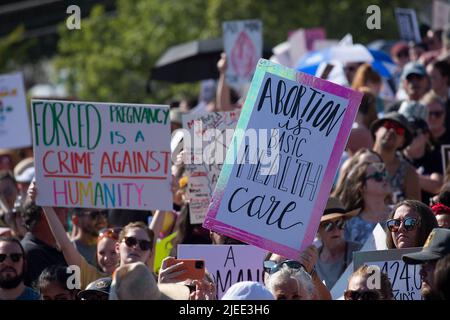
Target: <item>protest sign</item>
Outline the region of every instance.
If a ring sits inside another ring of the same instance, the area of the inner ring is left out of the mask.
[[[262,22],[258,20],[239,20],[237,21],[227,21],[223,23],[223,34],[224,48],[227,58],[226,81],[228,85],[236,90],[240,90],[243,85],[250,82],[254,73],[257,62],[262,56]]]
[[[223,166],[203,226],[217,232],[293,259],[297,258],[300,252],[312,242],[317,231],[330,191],[334,177],[362,96],[362,94],[354,91],[274,63],[267,60],[260,59]]]
[[[34,154],[36,167],[36,182],[40,191],[37,195],[37,204],[45,206],[100,208],[115,208],[149,210],[154,209],[172,209],[170,158],[170,145],[169,110],[167,106],[67,101],[41,100],[32,100]]]
[[[190,224],[199,224],[203,223],[213,192],[221,170],[227,147],[230,141],[239,116],[240,111],[232,111],[230,112],[220,112],[197,114],[191,114],[183,115],[183,128],[189,131],[191,138],[201,140],[198,144],[192,143],[190,152],[195,157],[200,158],[200,161],[185,165],[189,176],[188,183],[188,195],[190,210]],[[194,125],[196,121],[198,125]]]
[[[218,299],[220,299],[230,286],[238,282],[245,281],[255,281],[263,283],[263,261],[267,252],[256,247],[245,245],[178,245],[178,259],[201,259],[205,261],[206,270],[210,272],[216,285]]]
[[[290,56],[292,60],[293,67],[295,67],[304,54],[314,49],[314,42],[318,40],[325,40],[326,36],[325,28],[310,28],[308,29],[299,29],[290,33],[288,39],[290,46]]]
[[[446,144],[448,145],[441,145],[441,151],[443,170],[443,174],[446,174],[446,171],[449,163],[450,153],[450,145]]]
[[[415,9],[403,8],[395,8],[395,14],[400,34],[400,38],[406,41],[413,41],[417,43],[421,43],[421,39]]]
[[[402,255],[421,251],[421,248],[409,248],[405,249],[396,249],[375,251],[357,252],[354,253],[354,268],[355,272],[361,265],[374,265],[379,267],[381,271],[387,274],[392,286],[394,298],[396,300],[421,300],[421,295],[420,291],[421,287],[420,265],[409,265],[404,263],[402,259]]]
[[[377,250],[387,250],[386,239],[386,234],[382,226],[378,223],[360,250],[362,252]],[[353,272],[354,266],[353,267],[353,260],[347,267],[343,274],[341,275],[339,279],[334,285],[330,292],[334,300],[342,300],[344,299],[343,295],[345,290],[347,289],[348,281],[350,277]]]
[[[12,74],[8,74],[0,75],[0,148],[6,148],[13,149],[31,146],[31,138],[29,120],[27,111],[25,94],[23,81],[23,77],[21,73],[16,73]]]
[[[169,256],[171,251],[173,247],[173,242],[177,235],[177,232],[175,232],[162,239],[157,241],[155,248],[155,256],[154,260],[153,269],[155,273],[158,273],[161,267],[162,262],[165,258]]]
[[[432,29],[435,30],[444,29],[448,27],[449,21],[450,9],[450,5],[447,3],[440,1],[434,0],[433,3],[432,25]]]

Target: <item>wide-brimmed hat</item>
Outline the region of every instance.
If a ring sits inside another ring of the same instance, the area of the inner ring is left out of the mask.
[[[370,130],[375,141],[375,134],[378,129],[387,121],[392,121],[396,123],[405,129],[405,141],[403,145],[402,145],[400,149],[404,149],[405,148],[412,142],[413,136],[413,132],[410,126],[408,121],[403,115],[398,113],[399,112],[391,112],[386,114],[381,118],[373,122],[370,128]]]
[[[323,222],[339,218],[349,219],[355,216],[359,213],[360,209],[355,209],[351,211],[347,211],[344,207],[340,200],[334,197],[329,197],[327,204],[322,217],[321,218],[320,222]]]
[[[151,270],[142,262],[127,264],[116,269],[114,273],[109,295],[109,300],[189,300],[190,289],[187,286],[179,284],[158,284]]]

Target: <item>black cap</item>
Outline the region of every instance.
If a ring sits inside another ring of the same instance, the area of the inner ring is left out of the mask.
[[[386,114],[381,118],[373,122],[370,128],[374,141],[375,139],[375,134],[378,129],[382,126],[384,122],[388,121],[392,121],[395,122],[401,126],[405,129],[405,141],[401,148],[402,149],[406,148],[412,141],[413,137],[413,132],[411,128],[407,119],[401,114],[397,112],[391,112]]]
[[[421,251],[416,253],[406,254],[402,256],[403,261],[408,264],[420,264],[424,263],[428,261],[437,260],[442,258],[450,253],[450,229],[438,228],[434,228],[431,232]]]
[[[102,297],[108,299],[110,289],[112,281],[112,277],[104,277],[106,278],[101,278],[94,281],[88,284],[85,290],[80,291],[78,294],[78,298],[86,300],[99,300],[99,297]]]

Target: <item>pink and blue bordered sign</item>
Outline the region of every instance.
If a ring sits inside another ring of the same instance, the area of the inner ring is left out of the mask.
[[[361,100],[362,94],[349,89],[260,58],[254,76],[213,195],[203,227],[295,260],[304,248],[312,243],[330,192],[337,168]],[[251,137],[258,136],[257,144]]]

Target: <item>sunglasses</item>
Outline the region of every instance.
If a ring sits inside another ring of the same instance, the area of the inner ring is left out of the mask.
[[[386,180],[388,175],[386,170],[382,170],[384,171],[377,171],[372,174],[365,177],[366,180],[368,180],[372,179],[376,181],[377,182],[381,182]]]
[[[345,301],[346,300],[378,300],[382,297],[381,296],[379,292],[375,290],[359,291],[350,290],[346,290],[344,294]]]
[[[445,113],[442,111],[429,111],[428,113],[429,117],[433,117],[438,118],[443,117],[441,116]]]
[[[411,231],[418,227],[420,223],[419,219],[415,218],[407,218],[403,220],[397,219],[391,219],[387,220],[386,225],[389,231],[392,232],[397,232],[403,222],[403,226],[407,231]]]
[[[105,229],[101,229],[99,232],[98,240],[100,240],[104,238],[105,237],[110,238],[114,240],[118,240],[120,232],[121,232],[122,228],[103,228]]]
[[[408,51],[404,50],[406,51],[401,51],[395,56],[398,58],[404,58],[409,57],[409,51]]]
[[[270,260],[266,260],[263,264],[264,271],[271,275],[277,272],[281,269],[283,265],[285,265],[292,269],[301,269],[306,272],[305,273],[309,275],[309,274],[306,270],[303,264],[302,265],[299,261],[293,260],[286,260],[282,262],[278,263],[274,261]]]
[[[129,247],[134,247],[139,244],[139,248],[143,251],[147,251],[151,249],[152,248],[152,244],[150,241],[146,240],[139,240],[134,237],[125,237],[124,240],[125,244]]]
[[[398,124],[394,122],[390,121],[386,121],[383,123],[383,127],[389,130],[389,129],[393,129],[398,135],[403,136],[405,133],[405,128]]]
[[[340,219],[336,221],[323,222],[325,223],[321,224],[321,228],[322,226],[326,232],[330,232],[334,230],[336,227],[341,230],[343,230],[345,226],[345,221],[342,219]]]
[[[20,261],[22,259],[23,255],[22,253],[13,253],[9,254],[0,254],[0,263],[4,262],[8,256],[10,258],[12,262],[16,263]]]

